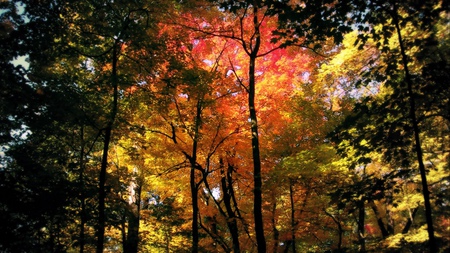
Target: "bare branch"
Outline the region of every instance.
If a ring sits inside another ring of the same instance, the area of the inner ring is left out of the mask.
[[[189,166],[187,160],[184,160],[184,161],[178,164],[176,164],[168,168],[164,171],[157,174],[157,176],[161,176],[172,173],[181,169],[188,168]]]
[[[229,61],[231,68],[231,69],[241,87],[243,87],[248,94],[249,90],[246,86],[245,86],[243,82],[237,73],[232,62],[231,63],[231,59],[229,57]]]

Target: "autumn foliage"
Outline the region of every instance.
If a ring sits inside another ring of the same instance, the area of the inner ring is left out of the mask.
[[[450,240],[449,179],[449,61],[448,10],[444,1],[406,1],[401,3],[372,1],[198,1],[26,1],[0,2],[0,23],[0,69],[2,85],[0,115],[0,196],[0,252],[349,252],[447,252]]]

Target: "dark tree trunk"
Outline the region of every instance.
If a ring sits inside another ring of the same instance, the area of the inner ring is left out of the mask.
[[[191,165],[190,174],[190,184],[192,203],[192,252],[195,253],[199,250],[198,246],[199,240],[199,225],[198,218],[199,214],[198,205],[198,185],[197,187],[195,172],[197,164],[197,152],[200,127],[201,127],[201,116],[203,103],[201,98],[197,103],[194,134],[192,150],[192,154],[189,160]]]
[[[266,243],[264,233],[262,210],[262,187],[261,164],[259,141],[258,125],[255,104],[255,64],[261,41],[259,27],[259,21],[257,16],[258,8],[254,5],[253,21],[253,25],[255,29],[254,40],[254,44],[249,56],[249,76],[248,99],[251,127],[252,148],[254,172],[253,174],[254,182],[254,209],[253,207],[256,238],[258,251],[260,253],[266,253]]]
[[[81,147],[79,159],[80,167],[79,175],[80,193],[80,202],[81,206],[80,215],[80,225],[79,242],[80,246],[79,251],[80,253],[84,253],[85,241],[85,231],[86,217],[86,213],[85,190],[84,183],[85,185],[84,178],[84,157],[85,149],[84,144],[85,146],[84,139],[84,127],[82,126],[80,130]]]
[[[291,240],[287,240],[286,242],[285,240],[285,248],[283,252],[284,253],[288,253],[291,246],[292,242]]]
[[[296,253],[296,235],[295,237],[296,229],[295,211],[294,192],[293,187],[294,183],[293,179],[289,179],[289,193],[290,197],[291,213],[291,230],[292,236],[291,234],[292,247],[293,253]],[[305,203],[306,203],[306,199],[305,198]],[[307,196],[304,197],[306,198]]]
[[[330,213],[325,210],[324,209],[325,214],[332,218],[333,221],[337,224],[338,228],[338,248],[336,248],[340,251],[342,247],[342,238],[344,231],[343,229],[340,221]]]
[[[121,224],[120,228],[122,240],[123,249],[124,253],[127,249],[127,233],[126,226],[127,228],[126,222],[127,218],[127,214],[124,212],[122,216]]]
[[[383,221],[379,214],[379,212],[374,202],[372,201],[370,201],[370,203],[371,207],[374,212],[375,216],[377,219],[377,223],[380,229],[383,238],[387,238],[390,234],[388,230],[387,230]]]
[[[113,91],[113,101],[110,118],[105,131],[103,147],[103,154],[99,178],[99,186],[98,221],[97,242],[96,253],[103,253],[104,243],[104,237],[106,221],[105,212],[105,205],[106,193],[105,189],[106,179],[108,160],[108,156],[109,146],[111,141],[111,137],[113,125],[115,120],[118,108],[118,87],[117,64],[118,56],[120,48],[121,42],[117,39],[113,47],[112,60],[112,76],[111,76]]]
[[[199,233],[198,232],[199,227],[198,224],[198,202],[197,187],[195,179],[195,168],[193,165],[190,170],[190,187],[191,191],[192,207],[192,250],[193,253],[199,252],[198,251]]]
[[[410,217],[408,217],[407,224],[406,222],[405,226],[402,231],[402,234],[407,234],[413,223],[414,218],[419,208],[417,206],[410,215]]]
[[[132,209],[129,215],[128,228],[128,230],[126,242],[126,246],[124,249],[124,253],[137,253],[138,251],[139,239],[139,234],[140,212],[141,190],[142,189],[140,185],[135,186],[135,199],[132,204],[131,202]]]
[[[80,217],[80,232],[79,237],[80,249],[79,253],[84,253],[85,241],[85,233],[86,215],[86,205],[84,196],[81,196],[80,199],[81,204]],[[81,189],[82,191],[84,190],[82,189]],[[82,195],[84,194],[83,192]]]
[[[106,175],[107,163],[109,146],[111,138],[111,126],[108,126],[105,132],[103,154],[100,173],[99,180],[99,184],[98,217],[98,223],[97,240],[97,244],[96,253],[103,253],[104,243],[104,238],[106,218],[105,215],[105,206],[106,190],[105,192]]]
[[[423,160],[423,152],[421,146],[420,131],[416,114],[415,94],[414,92],[412,80],[409,70],[408,63],[408,59],[405,48],[401,33],[398,17],[398,12],[397,8],[396,3],[393,3],[393,7],[394,7],[392,15],[393,20],[396,30],[402,59],[403,69],[404,67],[406,81],[408,92],[410,109],[409,114],[410,119],[412,124],[415,143],[415,150],[419,167],[419,171],[421,176],[422,188],[422,193],[424,198],[425,210],[425,216],[427,225],[427,229],[429,240],[429,248],[430,252],[438,252],[437,244],[434,233],[433,221],[432,214],[430,198],[430,194],[428,186],[425,166]]]
[[[276,218],[276,211],[277,205],[276,198],[275,194],[272,194],[272,224],[273,242],[272,251],[275,253],[279,252],[278,251],[279,243],[279,232],[276,226],[276,221],[275,216]]]
[[[358,204],[358,222],[357,220],[358,226],[358,236],[360,248],[359,252],[361,253],[366,252],[365,245],[365,208],[364,201],[360,201]]]
[[[232,199],[231,195],[232,181],[232,172],[233,168],[229,164],[227,173],[225,174],[224,170],[221,171],[222,175],[221,182],[223,194],[223,201],[226,209],[227,215],[227,225],[231,235],[233,244],[233,253],[239,253],[240,251],[239,235],[237,223],[237,218],[235,213],[232,208]]]
[[[254,166],[254,216],[256,237],[258,246],[258,252],[262,253],[266,251],[266,244],[264,234],[263,220],[262,211],[262,185],[261,166],[259,145],[258,130],[258,126],[254,101],[255,93],[254,89],[255,89],[254,85],[251,85],[249,96],[250,114],[251,123],[252,141],[253,164]],[[255,61],[253,58],[250,69],[254,72],[254,66]],[[254,82],[254,73],[253,73],[251,78]]]
[[[218,235],[217,221],[215,215],[213,216],[205,216],[205,218],[212,221],[207,223],[211,225],[209,228],[203,224],[201,220],[199,220],[199,225],[214,241],[216,243],[215,247],[216,249],[218,245],[223,248],[224,252],[232,252],[232,250],[223,239],[222,237]],[[217,207],[220,214],[226,219],[228,228],[231,236],[232,227],[231,229],[230,227],[229,219],[228,215],[221,206],[221,205],[213,196],[213,200]],[[211,188],[209,185],[207,178],[208,173],[202,170],[203,177],[202,179],[205,186],[211,196],[213,195]],[[222,159],[220,160],[221,172],[222,176],[224,176],[223,165]],[[223,190],[223,179],[221,179],[221,188],[224,193],[227,190]],[[208,206],[208,200],[207,203]]]

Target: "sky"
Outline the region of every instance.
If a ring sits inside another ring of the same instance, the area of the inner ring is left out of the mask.
[[[26,69],[28,69],[29,65],[29,63],[27,61],[28,56],[22,56],[18,57],[14,60],[11,62],[16,66],[21,65]]]

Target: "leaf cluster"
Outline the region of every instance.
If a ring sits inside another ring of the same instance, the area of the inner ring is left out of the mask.
[[[273,33],[277,36],[277,40],[285,41],[285,45],[301,45],[316,50],[321,49],[324,42],[331,37],[337,45],[343,41],[343,35],[351,31],[351,23],[347,16],[351,9],[347,1],[326,1],[302,1],[297,3],[290,1],[284,1],[283,4],[278,3],[273,5],[270,11],[277,15],[279,20],[279,28]]]

